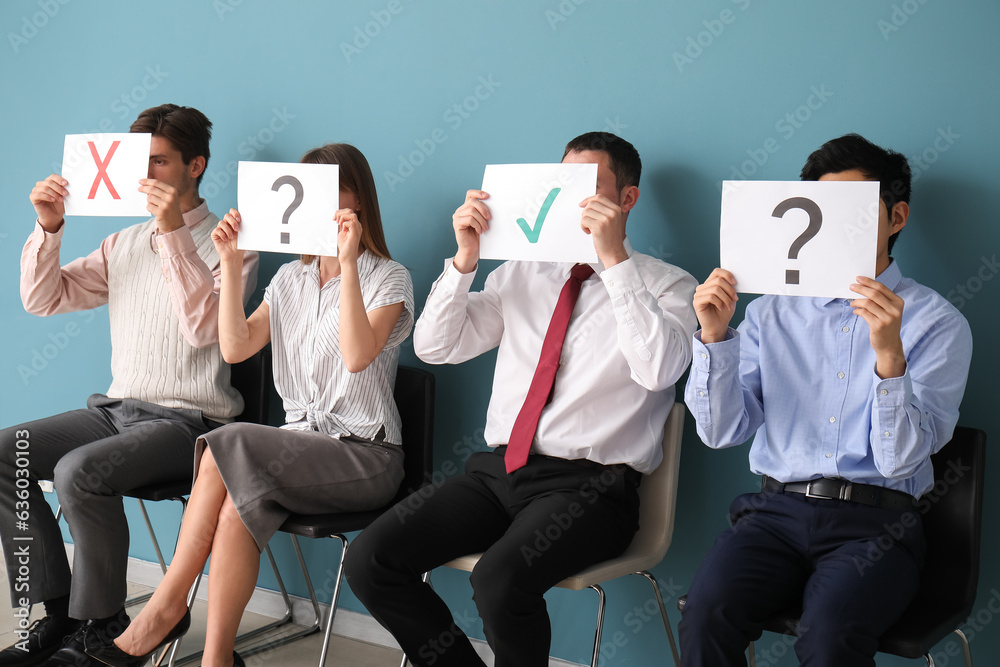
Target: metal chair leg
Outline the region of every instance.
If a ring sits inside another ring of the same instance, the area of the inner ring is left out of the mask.
[[[972,658],[970,645],[966,636],[960,629],[957,629],[952,632],[958,635],[962,645],[966,667],[972,667]]]
[[[606,597],[604,590],[599,584],[594,584],[589,587],[597,592],[598,596],[598,604],[597,625],[595,635],[592,657],[591,667],[597,667],[600,654],[600,643],[603,630],[603,625]]]
[[[342,545],[342,551],[336,575],[329,613],[326,625],[319,662],[319,667],[324,667],[329,647],[333,626],[338,604],[342,581],[344,567],[349,544],[347,538],[341,534],[337,534],[331,537],[339,539]]]
[[[660,610],[661,616],[668,639],[675,667],[679,667],[680,663],[678,651],[661,594],[655,577],[649,571],[641,571],[634,574],[644,577],[651,585]]]
[[[424,573],[422,577],[422,582],[430,584],[431,573],[430,571]],[[405,651],[401,660],[400,667],[407,667],[408,661]]]
[[[318,631],[321,625],[321,613],[317,597],[296,536],[289,533],[307,588],[314,613],[314,618],[311,624],[303,629],[251,647],[239,650],[242,657],[248,657],[281,646]],[[290,598],[286,590],[270,550],[267,548],[267,554],[275,574],[282,595],[286,605],[286,613],[280,620],[249,632],[237,639],[237,641],[248,639],[260,635],[269,630],[286,625],[292,622],[292,607]]]
[[[274,574],[286,607],[284,615],[280,619],[245,633],[236,638],[237,645],[261,634],[289,623],[292,618],[292,607],[291,600],[283,581],[270,548],[266,546],[264,551],[267,556]],[[204,651],[198,651],[175,661],[174,665],[179,666],[198,660],[202,657]],[[268,645],[263,646],[249,649],[240,649],[240,656],[248,656],[260,651]]]

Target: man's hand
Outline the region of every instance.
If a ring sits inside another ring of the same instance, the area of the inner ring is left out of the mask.
[[[354,211],[350,209],[340,209],[335,213],[334,220],[338,225],[338,257],[342,265],[344,262],[356,263],[360,252],[361,226]]]
[[[66,188],[69,183],[58,174],[52,174],[44,180],[37,182],[30,194],[29,198],[35,209],[39,223],[46,232],[53,233],[59,230],[63,223],[65,211],[64,198],[70,194]]]
[[[241,221],[241,217],[237,209],[232,208],[218,224],[211,237],[220,258],[220,262],[224,264],[237,261],[242,262],[244,251],[237,248],[237,237]]]
[[[738,296],[735,288],[736,282],[731,272],[717,267],[705,282],[697,287],[693,300],[695,312],[702,330],[701,341],[706,344],[718,342],[725,340],[735,309]]]
[[[163,181],[148,179],[139,179],[140,187],[137,189],[147,195],[147,210],[155,217],[160,233],[168,233],[184,227],[184,222],[177,189]]]
[[[609,268],[629,258],[624,246],[625,232],[625,221],[620,207],[608,198],[602,195],[594,195],[583,200],[580,205],[583,209],[581,221],[581,228],[588,234],[592,235],[595,249],[604,267]]]
[[[865,298],[854,299],[851,303],[855,314],[861,317],[867,322],[870,329],[870,343],[876,354],[876,374],[883,379],[902,376],[906,369],[906,361],[900,334],[904,301],[883,284],[873,279],[859,276],[856,284],[851,284],[850,289]]]
[[[469,273],[475,269],[478,262],[480,249],[479,242],[479,235],[489,229],[490,210],[481,200],[489,198],[489,194],[479,190],[469,190],[463,205],[457,209],[453,216],[453,226],[458,246],[458,250],[453,261],[453,265],[459,272],[464,274]]]

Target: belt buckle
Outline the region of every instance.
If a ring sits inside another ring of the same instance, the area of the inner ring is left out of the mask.
[[[840,494],[837,496],[832,496],[813,493],[812,488],[814,483],[822,480],[814,480],[807,483],[805,495],[807,498],[820,499],[824,499],[851,500],[851,489],[852,485],[850,483],[842,484],[840,490]]]

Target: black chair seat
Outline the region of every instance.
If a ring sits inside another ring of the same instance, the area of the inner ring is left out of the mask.
[[[151,501],[172,500],[179,499],[189,494],[191,490],[191,485],[190,481],[179,481],[177,482],[166,482],[159,484],[154,484],[136,488],[128,491],[123,494],[124,496],[138,499],[146,501]]]
[[[291,515],[278,530],[309,538],[321,538],[341,533],[356,532],[364,529],[391,506],[387,506],[377,510],[347,513],[334,513],[314,515]]]

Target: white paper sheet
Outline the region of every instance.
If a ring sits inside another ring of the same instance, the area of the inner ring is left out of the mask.
[[[237,244],[240,249],[314,255],[336,256],[338,230],[333,218],[339,207],[339,165],[290,163],[250,162],[239,161],[238,166],[238,208],[242,221]]]
[[[596,193],[597,164],[528,164],[486,165],[482,189],[491,196],[484,201],[491,213],[490,228],[480,237],[480,256],[486,259],[595,263],[598,259],[592,237],[583,231],[580,225],[582,210],[579,205],[582,200]]]
[[[104,133],[100,134],[73,134],[65,136],[62,177],[68,181],[69,194],[65,200],[65,216],[151,216],[147,209],[147,195],[139,191],[139,180],[147,177],[150,152],[151,133]]]
[[[804,181],[723,181],[720,235],[720,266],[732,272],[740,292],[837,298],[858,298],[849,288],[858,276],[875,277],[879,202],[879,183],[871,181],[832,182]]]

